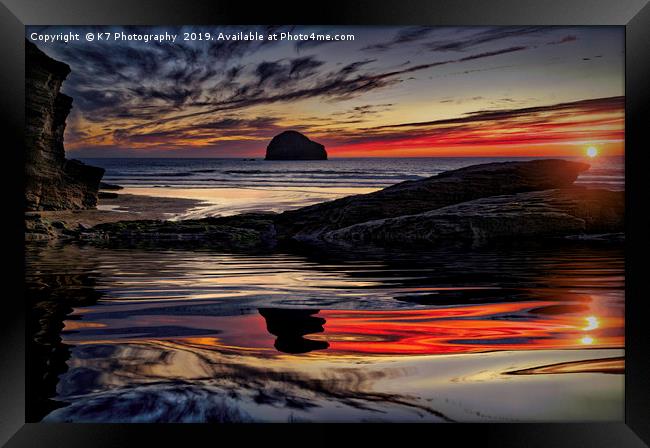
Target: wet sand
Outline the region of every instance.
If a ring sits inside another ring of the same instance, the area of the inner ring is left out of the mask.
[[[76,210],[28,212],[26,216],[37,215],[50,222],[60,221],[69,229],[77,228],[81,224],[88,227],[109,222],[140,220],[166,220],[195,219],[210,216],[226,216],[240,213],[264,211],[269,212],[277,212],[334,199],[348,195],[367,193],[377,188],[323,188],[317,187],[293,188],[140,188],[120,189],[116,198],[99,198],[96,210]]]
[[[300,187],[227,188],[223,187],[211,188],[162,188],[148,187],[126,188],[122,191],[126,194],[147,197],[157,200],[165,199],[174,200],[189,200],[200,201],[172,219],[192,219],[210,216],[224,216],[250,212],[280,212],[331,200],[350,195],[369,193],[379,188],[361,187],[328,187],[304,186]]]
[[[61,221],[69,228],[75,228],[80,224],[90,227],[95,225],[109,222],[137,220],[159,220],[172,219],[200,206],[206,204],[203,200],[196,199],[172,197],[161,197],[124,193],[120,192],[116,198],[103,198],[98,200],[97,209],[92,210],[39,211],[26,213],[26,216],[37,215],[51,222]]]

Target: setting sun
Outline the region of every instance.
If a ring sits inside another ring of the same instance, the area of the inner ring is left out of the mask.
[[[596,147],[592,146],[591,146],[587,148],[586,153],[588,157],[593,158],[597,156],[598,154],[598,150]]]

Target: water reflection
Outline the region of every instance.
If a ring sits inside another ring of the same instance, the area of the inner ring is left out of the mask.
[[[49,321],[49,340],[33,338],[63,348],[62,366],[49,373],[56,381],[38,393],[56,403],[41,412],[51,421],[519,421],[613,420],[622,415],[622,350],[624,343],[624,265],[621,247],[576,245],[492,248],[468,251],[376,252],[339,253],[326,251],[261,254],[236,254],[172,250],[113,250],[88,246],[30,244],[27,253],[28,296],[41,304],[37,309],[58,311],[34,317],[35,327]]]
[[[68,373],[62,377],[58,390],[58,398],[70,404],[48,414],[46,421],[104,422],[309,421],[409,421],[436,422],[459,421],[557,421],[616,420],[622,418],[623,376],[612,371],[602,373],[608,363],[620,363],[622,350],[503,351],[472,355],[459,355],[380,357],[367,359],[307,358],[290,355],[267,358],[247,354],[243,349],[235,351],[195,345],[190,341],[141,341],[124,343],[82,344],[74,347]]]

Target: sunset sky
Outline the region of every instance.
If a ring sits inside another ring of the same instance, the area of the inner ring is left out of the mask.
[[[32,33],[120,31],[181,34],[185,31],[220,33],[281,31],[355,34],[354,42],[227,41],[159,43],[107,42],[35,43],[49,56],[68,63],[72,70],[62,90],[74,99],[65,137],[67,154],[76,157],[261,157],[271,137],[284,130],[294,129],[325,145],[330,157],[508,156],[551,156],[584,155],[586,147],[595,146],[601,155],[623,154],[624,126],[624,29],[620,27],[254,27],[214,27],[27,27],[27,38]]]

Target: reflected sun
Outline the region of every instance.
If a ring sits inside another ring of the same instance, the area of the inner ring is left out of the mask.
[[[591,336],[584,336],[580,341],[582,344],[587,345],[593,344],[594,340]]]
[[[590,316],[585,318],[587,322],[587,326],[582,329],[586,331],[597,329],[599,326],[599,321],[597,317],[593,316]]]

